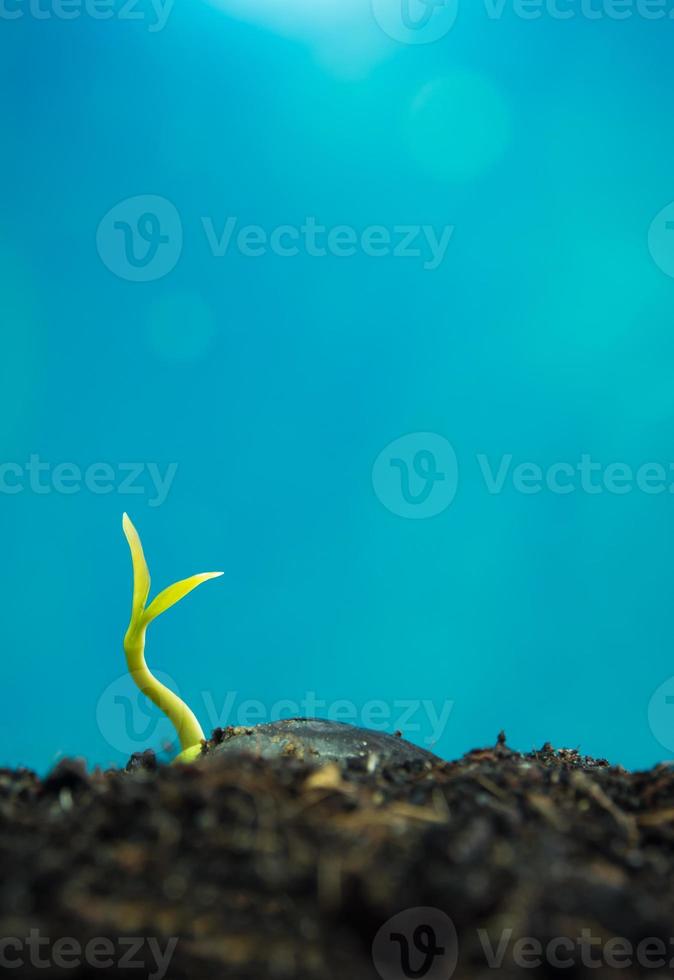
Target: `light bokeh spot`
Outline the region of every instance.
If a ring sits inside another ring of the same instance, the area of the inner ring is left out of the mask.
[[[412,104],[407,133],[410,152],[422,171],[435,178],[460,181],[478,177],[490,169],[503,155],[509,141],[510,127],[508,108],[500,92],[488,78],[472,72],[457,71],[427,84],[420,91]]]

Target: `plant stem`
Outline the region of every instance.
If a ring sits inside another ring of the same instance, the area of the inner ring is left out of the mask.
[[[200,748],[201,741],[206,737],[195,715],[182,699],[163,684],[152,674],[145,660],[145,643],[146,625],[127,632],[124,642],[124,646],[128,668],[134,681],[141,691],[162,711],[167,715],[176,729],[183,752]]]

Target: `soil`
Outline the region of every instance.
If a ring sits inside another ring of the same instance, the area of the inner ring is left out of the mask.
[[[667,764],[639,774],[548,745],[527,755],[509,750],[502,735],[493,747],[473,751],[460,760],[346,758],[324,764],[287,753],[266,758],[216,749],[232,736],[216,732],[208,756],[189,766],[160,766],[151,752],[133,758],[126,770],[88,773],[79,761],[64,760],[43,781],[28,770],[0,770],[0,971],[19,977],[168,977],[172,980],[384,980],[543,976],[672,976],[674,945],[674,769]],[[502,956],[499,969],[490,966],[490,956]],[[172,953],[169,966],[160,965],[163,953]]]

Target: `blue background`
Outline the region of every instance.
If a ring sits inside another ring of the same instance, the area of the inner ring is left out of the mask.
[[[206,690],[221,705],[229,691],[271,707],[281,698],[386,702],[394,725],[403,698],[455,703],[436,750],[448,758],[493,741],[501,727],[522,751],[548,740],[637,768],[674,755],[674,707],[669,738],[660,745],[649,724],[649,701],[674,670],[673,495],[558,493],[487,493],[476,462],[478,453],[547,465],[588,454],[604,464],[674,461],[674,285],[648,253],[648,226],[674,196],[673,21],[488,17],[481,3],[464,3],[453,31],[434,44],[404,44],[385,35],[365,0],[339,6],[334,1],[285,0],[273,18],[262,3],[248,20],[233,6],[178,0],[163,31],[150,31],[151,15],[139,21],[23,17],[0,21],[1,180],[0,238],[0,434],[3,461],[24,465],[32,453],[47,463],[178,463],[168,499],[152,507],[153,493],[0,493],[3,558],[0,564],[3,722],[0,763],[46,768],[62,753],[105,765],[125,761],[109,686],[125,672],[121,642],[130,606],[130,569],[120,516],[127,509],[141,531],[156,588],[203,569],[225,572],[151,627],[149,661],[173,678],[208,728]],[[454,225],[455,231],[440,269],[424,270],[422,258],[211,254],[200,220],[207,215],[220,230],[229,216],[269,230],[313,216],[326,226]],[[372,489],[372,463],[390,442],[415,431],[438,433],[455,447],[460,479],[452,505],[428,520],[407,520],[392,513]],[[130,282],[105,265],[97,249],[97,227],[110,208],[139,194],[164,196],[178,209],[185,238],[176,269],[152,282]],[[428,720],[412,738],[425,742]]]

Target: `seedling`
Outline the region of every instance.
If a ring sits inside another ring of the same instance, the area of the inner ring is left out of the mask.
[[[124,647],[129,672],[140,690],[158,707],[163,711],[174,725],[180,741],[181,751],[174,762],[191,762],[201,754],[204,733],[195,715],[185,703],[154,676],[146,664],[145,655],[145,639],[148,626],[155,619],[202,583],[220,576],[222,572],[201,573],[173,584],[159,594],[148,606],[147,602],[150,589],[150,576],[139,535],[127,514],[123,514],[123,529],[131,551],[133,574],[133,593],[131,619],[124,640]]]
[[[370,767],[382,764],[435,763],[440,762],[433,754],[396,736],[373,732],[348,724],[318,719],[295,718],[249,727],[230,727],[226,730],[217,729],[208,750],[216,755],[245,751],[260,757],[275,758],[281,756],[308,760],[315,765],[353,762]],[[139,536],[128,516],[124,514],[123,527],[131,551],[134,581],[131,620],[123,643],[129,670],[139,689],[168,716],[177,731],[182,750],[173,762],[192,762],[200,756],[205,742],[204,732],[190,708],[151,673],[145,661],[145,639],[147,628],[152,621],[203,582],[219,576],[221,572],[202,573],[169,586],[147,606],[150,584],[150,577]]]

